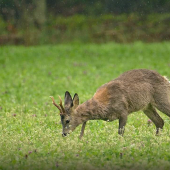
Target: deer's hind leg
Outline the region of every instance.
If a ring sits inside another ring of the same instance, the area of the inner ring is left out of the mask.
[[[170,97],[165,99],[163,100],[164,99],[159,99],[161,100],[154,102],[156,103],[155,107],[160,111],[170,117]]]
[[[156,109],[151,105],[149,105],[147,109],[144,110],[144,112],[152,121],[155,125],[156,127],[156,134],[158,134],[159,133],[159,129],[162,129],[164,125],[164,121],[163,120],[156,111]]]
[[[157,109],[165,114],[170,117],[170,82],[168,85],[159,87],[155,90],[154,99],[154,105]]]

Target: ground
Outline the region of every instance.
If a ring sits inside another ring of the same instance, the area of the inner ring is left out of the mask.
[[[0,132],[0,169],[78,169],[82,166],[82,169],[154,169],[169,169],[170,165],[170,150],[169,146],[170,138],[170,118],[159,112],[165,123],[164,129],[159,136],[155,135],[155,127],[142,112],[133,113],[128,118],[124,137],[118,136],[118,121],[111,122],[99,121],[89,121],[86,126],[85,133],[83,139],[79,141],[80,126],[71,134],[67,137],[63,138],[61,135],[62,129],[58,110],[52,104],[49,96],[53,96],[57,99],[59,94],[63,100],[65,91],[69,91],[71,94],[78,93],[80,98],[80,104],[93,96],[97,88],[103,84],[117,77],[123,72],[131,69],[144,68],[156,70],[161,74],[170,78],[170,42],[147,44],[137,42],[132,44],[117,44],[113,43],[103,44],[72,44],[54,45],[31,47],[16,46],[0,47]]]

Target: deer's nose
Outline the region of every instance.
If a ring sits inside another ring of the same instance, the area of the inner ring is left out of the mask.
[[[65,133],[62,134],[63,138],[64,137],[68,135]]]

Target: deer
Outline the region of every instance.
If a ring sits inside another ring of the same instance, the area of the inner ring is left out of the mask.
[[[143,111],[146,116],[155,124],[156,128],[156,135],[160,134],[159,133],[159,129],[163,129],[164,124],[164,120],[160,116],[157,111],[158,110],[163,113],[170,117],[170,84],[169,80],[165,76],[161,76],[158,72],[152,70],[144,69],[136,69],[125,72],[115,79],[105,84],[98,88],[96,92],[91,99],[88,100],[81,104],[79,104],[79,97],[77,93],[75,93],[73,99],[68,91],[65,92],[64,105],[63,107],[61,96],[59,96],[60,103],[56,104],[53,96],[50,96],[53,104],[57,107],[60,112],[61,121],[62,125],[62,136],[64,137],[75,130],[78,125],[82,124],[81,133],[80,131],[80,140],[84,133],[86,122],[90,120],[102,120],[111,122],[117,119],[119,120],[118,134],[123,136],[128,115],[134,112]]]

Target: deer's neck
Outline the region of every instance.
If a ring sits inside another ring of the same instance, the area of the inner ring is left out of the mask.
[[[94,99],[93,98],[89,100],[88,100],[82,104],[77,107],[76,112],[77,110],[77,115],[82,119],[82,123],[88,120],[91,120],[104,119],[105,111],[104,107],[102,107],[102,105]]]

